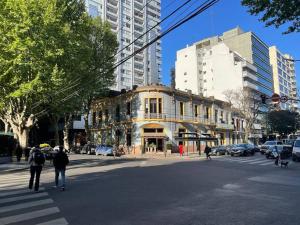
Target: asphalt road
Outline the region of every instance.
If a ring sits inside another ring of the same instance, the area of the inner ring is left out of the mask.
[[[192,159],[134,159],[100,160],[95,156],[75,157],[67,173],[69,179],[65,193],[53,188],[53,170],[46,170],[42,175],[42,186],[44,190],[37,194],[30,193],[10,195],[6,195],[5,191],[23,190],[21,184],[26,185],[27,176],[26,172],[0,177],[0,225],[12,224],[32,225],[30,224],[57,225],[152,225],[219,225],[261,225],[265,224],[280,225],[300,225],[300,212],[299,208],[300,196],[300,163],[291,163],[287,169],[274,166],[271,160],[267,160],[262,156],[258,154],[256,156],[239,158],[225,157],[215,158],[211,161]],[[35,201],[47,201],[51,202],[19,209],[14,205],[29,204]],[[5,179],[16,181],[12,185],[1,187]],[[33,199],[27,197],[34,195],[43,194]],[[38,211],[35,216],[27,213]],[[21,195],[21,201],[13,198]],[[4,210],[12,206],[9,212]]]

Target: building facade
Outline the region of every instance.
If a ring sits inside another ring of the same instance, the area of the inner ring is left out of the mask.
[[[189,139],[190,135],[194,135],[198,137],[205,135],[215,139],[211,145],[223,145],[237,143],[241,143],[244,136],[244,122],[242,118],[235,117],[228,105],[222,101],[211,98],[205,98],[198,95],[194,95],[189,92],[184,92],[160,85],[152,85],[137,88],[131,91],[115,94],[105,98],[94,101],[92,109],[92,120],[91,129],[94,142],[100,144],[116,144],[122,146],[129,146],[131,154],[152,153],[164,152],[167,145],[172,147],[172,152],[177,152],[179,144],[183,144],[186,151],[195,152],[204,147],[203,141],[197,144],[194,139]]]
[[[272,46],[269,48],[270,62],[272,66],[274,85],[274,92],[280,95],[281,96],[288,96],[289,98],[296,99],[297,97],[296,74],[295,71],[295,66],[293,61],[293,57],[287,54],[282,54],[278,49],[276,46]],[[281,108],[288,110],[286,109],[294,110],[298,108],[298,106],[297,102],[293,101],[288,101],[285,103],[280,103]]]
[[[102,20],[106,20],[110,23],[112,31],[116,33],[119,46],[119,51],[125,47],[129,46],[117,54],[116,61],[123,59],[142,47],[148,42],[160,34],[161,31],[159,26],[154,29],[147,34],[140,38],[141,35],[150,28],[155,26],[160,21],[161,9],[160,0],[152,1],[151,2],[144,0],[85,0],[88,13],[94,17],[99,16]],[[135,85],[141,86],[153,83],[160,83],[161,79],[161,42],[159,39],[158,41],[133,57],[118,67],[116,71],[116,82],[113,88],[115,90],[125,89],[130,90]],[[133,45],[127,46],[131,43],[136,40],[138,39]]]
[[[264,94],[270,97],[273,93],[273,80],[269,57],[269,53],[268,46],[263,42],[252,32],[243,32],[240,28],[236,28],[223,33],[223,35],[209,38],[200,41],[188,47],[177,52],[176,71],[176,88],[183,90],[190,90],[196,94],[202,94],[205,96],[213,96],[220,99],[224,99],[223,92],[229,89],[235,89],[243,87],[249,88],[259,95]]]
[[[190,90],[192,93],[208,97],[212,96],[217,99],[225,101],[225,97],[224,92],[231,90],[236,90],[245,87],[252,87],[248,80],[252,78],[255,79],[257,70],[255,66],[248,62],[237,53],[230,50],[228,46],[221,42],[215,42],[215,39],[207,39],[181,50],[177,52],[176,69],[176,86],[179,90],[186,91]]]

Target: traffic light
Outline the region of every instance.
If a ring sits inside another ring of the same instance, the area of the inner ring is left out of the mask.
[[[262,104],[266,104],[266,95],[263,94],[259,97],[261,97],[261,100]]]

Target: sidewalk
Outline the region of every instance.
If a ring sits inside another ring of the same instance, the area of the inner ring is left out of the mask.
[[[27,161],[26,162],[23,158],[20,162],[17,162],[15,158],[13,158],[13,162],[5,163],[0,164],[0,173],[14,172],[24,170],[29,168],[30,166]]]
[[[190,159],[194,160],[197,159],[201,159],[206,158],[205,154],[204,153],[200,155],[198,154],[200,153],[189,153],[187,156],[187,153],[183,153],[185,154],[182,156],[178,153],[167,154],[166,156],[162,153],[155,153],[157,154],[152,154],[134,155],[124,155],[121,157],[128,158],[133,158],[150,159],[168,159],[172,160],[179,159],[185,159],[189,160]]]

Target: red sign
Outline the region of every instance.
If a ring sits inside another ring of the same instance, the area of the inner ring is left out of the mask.
[[[274,93],[271,98],[272,102],[279,102],[280,100],[280,95],[276,94],[277,93]]]

